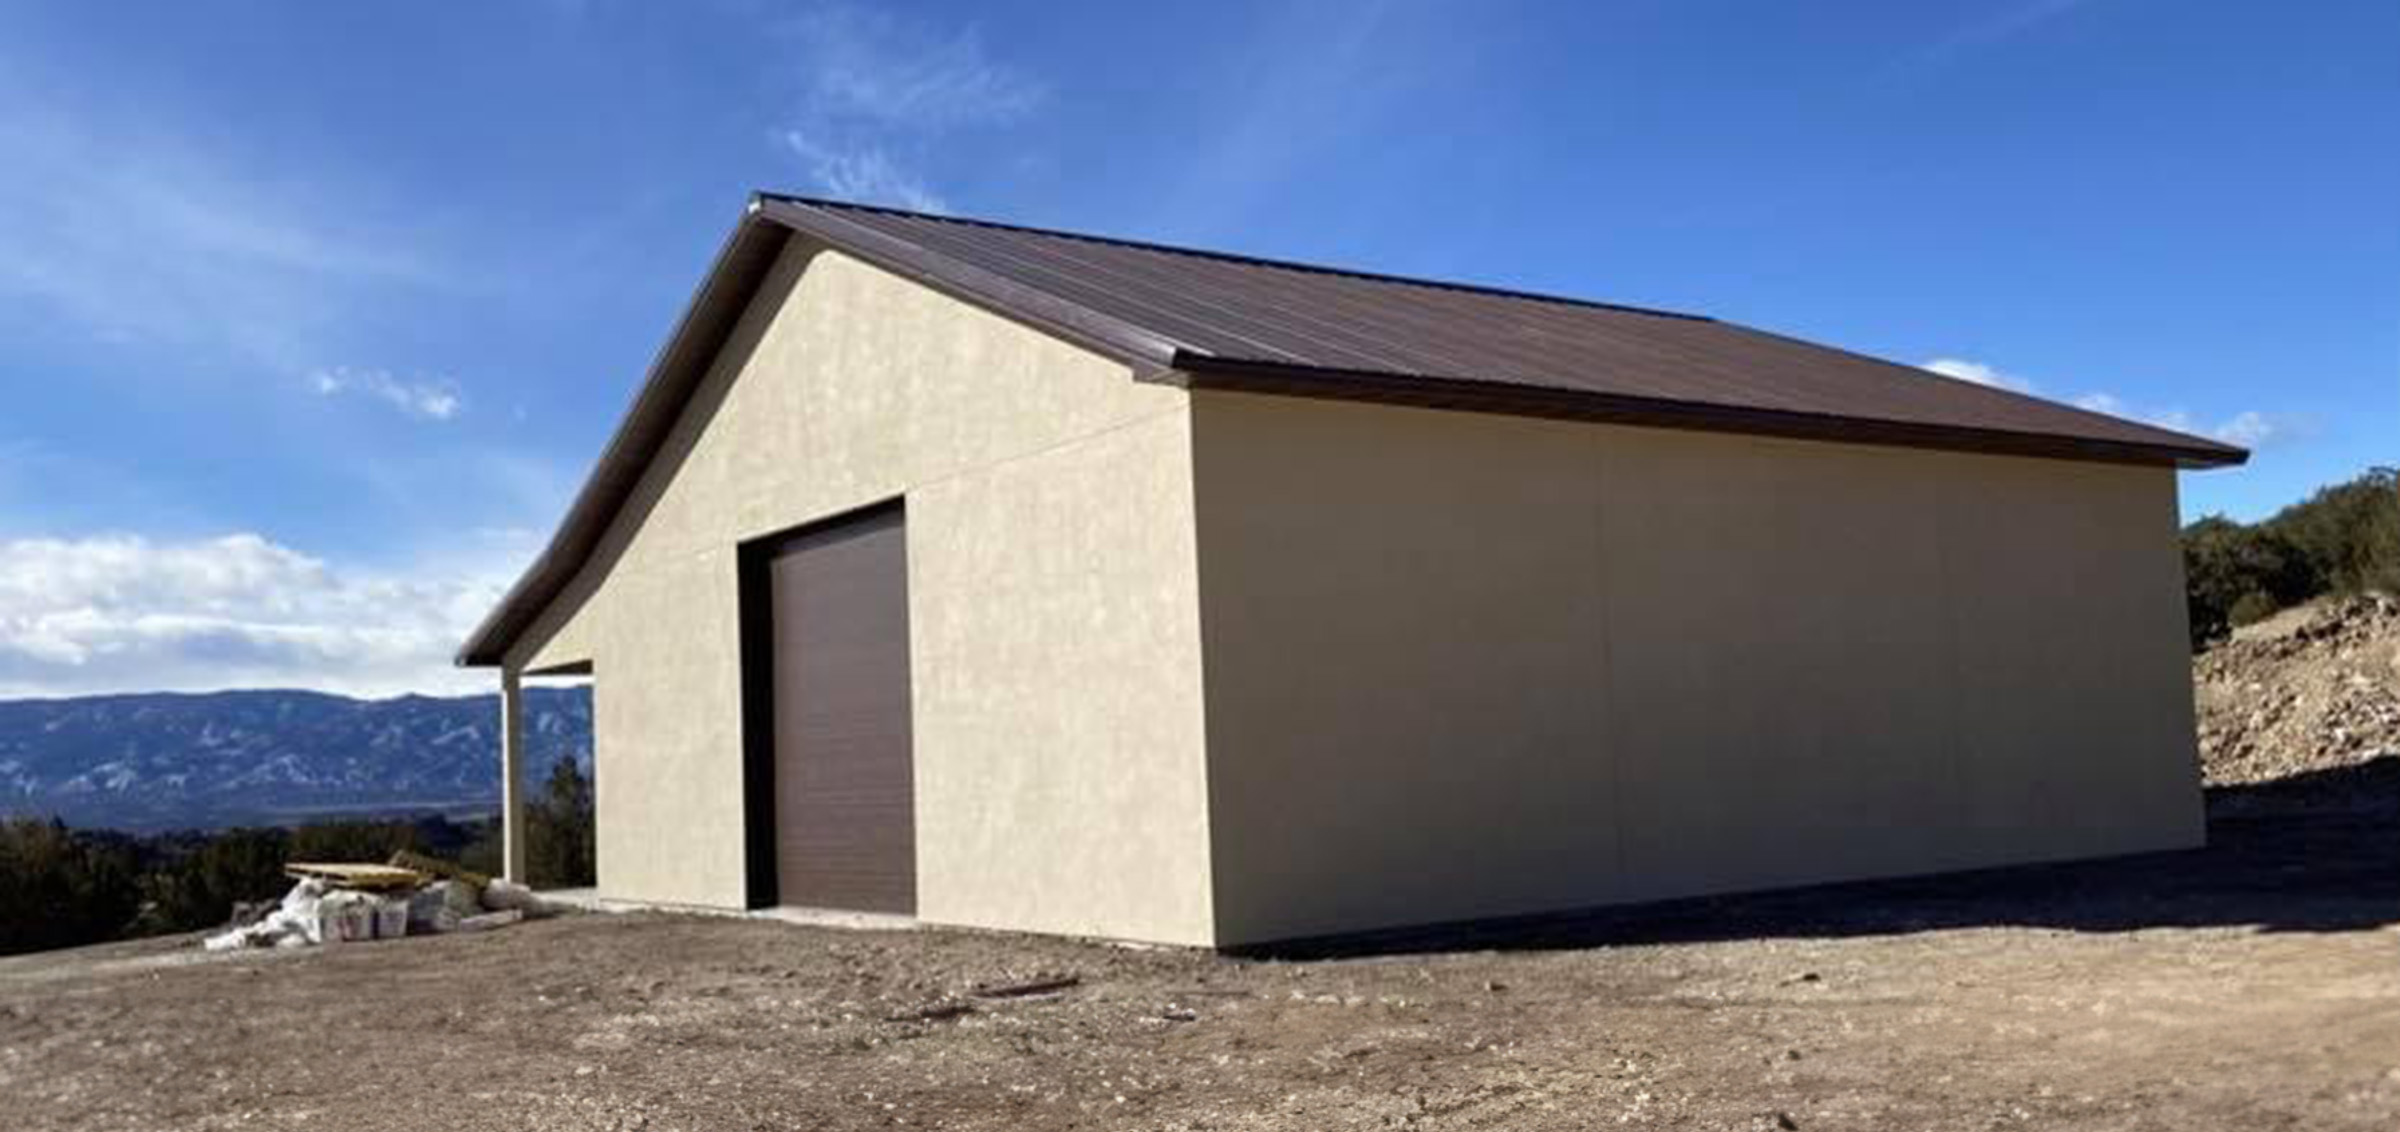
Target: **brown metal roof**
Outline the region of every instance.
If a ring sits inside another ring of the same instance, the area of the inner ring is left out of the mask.
[[[561,588],[597,542],[761,280],[786,231],[796,231],[934,288],[1129,363],[1139,379],[1212,388],[1843,441],[2194,467],[2240,464],[2248,455],[2239,448],[1705,317],[1479,286],[1412,279],[787,196],[761,195],[746,213],[551,544],[460,652],[461,664],[490,664]]]

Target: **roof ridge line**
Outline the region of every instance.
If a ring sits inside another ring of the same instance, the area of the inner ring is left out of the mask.
[[[1016,232],[1261,267],[1602,310],[1669,319],[1711,323],[1720,321],[1713,316],[1634,304],[1585,298],[1501,286],[1405,275],[1218,250],[1125,237],[1109,236],[979,218],[937,214],[902,208],[760,190],[756,196],[789,204],[823,209],[865,211],[928,221]]]

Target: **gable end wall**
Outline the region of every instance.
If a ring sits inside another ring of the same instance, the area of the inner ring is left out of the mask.
[[[594,664],[600,888],[606,898],[736,908],[746,903],[736,549],[742,542],[904,494],[907,510],[920,919],[937,922],[1198,943],[1210,938],[1188,415],[1185,392],[1133,381],[1124,367],[795,237],[592,560],[507,657],[520,670],[587,660]]]

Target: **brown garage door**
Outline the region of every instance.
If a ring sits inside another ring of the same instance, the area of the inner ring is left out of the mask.
[[[910,692],[905,542],[902,512],[893,507],[797,537],[774,551],[769,566],[772,628],[773,720],[777,887],[782,904],[912,914],[915,902]]]

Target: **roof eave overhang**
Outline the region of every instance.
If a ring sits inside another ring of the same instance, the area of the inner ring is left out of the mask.
[[[1428,376],[1409,376],[1285,365],[1183,352],[1174,357],[1171,382],[1192,389],[1246,392],[1501,414],[1813,440],[2198,469],[2241,465],[2249,455],[2243,449],[2164,432],[2156,443],[2113,440],[1779,410]]]

